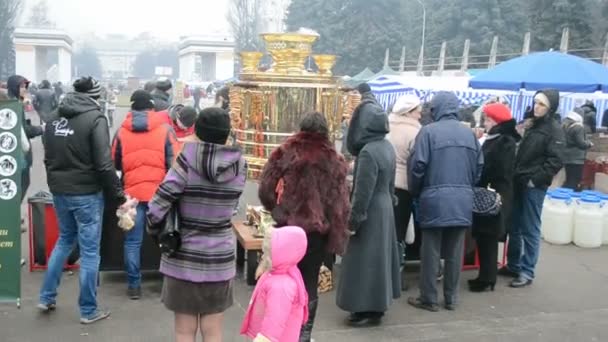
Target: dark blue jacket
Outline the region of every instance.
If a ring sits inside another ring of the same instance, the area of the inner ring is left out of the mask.
[[[459,99],[451,92],[438,92],[431,102],[434,123],[423,127],[417,136],[413,151],[410,157],[408,175],[409,190],[415,197],[419,197],[419,210],[418,215],[421,228],[460,227],[471,227],[472,221],[473,186],[479,181],[483,167],[483,155],[479,143],[472,130],[458,121]]]

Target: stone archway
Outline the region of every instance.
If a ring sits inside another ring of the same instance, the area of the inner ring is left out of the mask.
[[[52,29],[17,28],[14,33],[14,37],[16,73],[22,75],[33,82],[38,83],[45,79],[51,82],[61,82],[65,84],[70,84],[72,77],[72,49],[73,41],[69,35],[64,31]]]
[[[232,38],[228,38],[223,36],[208,36],[204,37],[186,37],[181,40],[179,50],[180,79],[187,82],[193,81],[198,82],[205,82],[228,79],[234,77],[234,52],[235,44]]]

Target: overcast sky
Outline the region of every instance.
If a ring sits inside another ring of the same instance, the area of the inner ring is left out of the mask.
[[[141,32],[150,32],[161,38],[175,40],[182,35],[211,34],[218,31],[225,33],[229,31],[226,17],[228,0],[48,0],[50,15],[50,19],[56,23],[58,28],[64,29],[73,35],[92,32],[102,35],[110,33],[120,33],[134,36]],[[29,16],[29,8],[39,0],[27,0],[25,10],[22,16],[22,22]]]

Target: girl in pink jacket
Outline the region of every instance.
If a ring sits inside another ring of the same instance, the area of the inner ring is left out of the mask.
[[[260,278],[254,291],[241,328],[241,334],[251,338],[255,342],[298,342],[301,328],[308,318],[308,295],[300,272],[297,265],[305,255],[307,248],[307,236],[301,227],[289,226],[272,230],[270,241],[264,245],[264,254],[271,262],[270,271],[264,273]]]

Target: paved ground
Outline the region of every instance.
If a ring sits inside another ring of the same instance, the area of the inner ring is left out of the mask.
[[[494,293],[473,294],[462,290],[461,304],[456,312],[428,313],[409,308],[404,298],[396,301],[387,315],[383,326],[375,329],[351,329],[342,324],[346,314],[334,306],[334,292],[322,295],[318,320],[314,336],[317,341],[434,341],[438,342],[479,341],[608,341],[608,297],[605,292],[608,287],[608,248],[585,250],[571,246],[561,247],[543,245],[537,280],[533,287],[516,291],[505,286],[508,281],[501,279]],[[64,277],[60,292],[58,309],[53,315],[39,315],[35,309],[42,273],[30,273],[23,269],[23,308],[19,310],[12,306],[0,306],[0,342],[30,342],[114,341],[118,342],[143,341],[172,341],[172,315],[159,303],[160,279],[157,275],[147,275],[144,284],[144,298],[139,301],[129,301],[124,297],[125,281],[122,273],[103,274],[99,292],[100,302],[112,310],[112,318],[92,326],[80,326],[76,305],[78,289],[77,275]],[[236,305],[227,311],[224,325],[225,341],[245,341],[238,334],[240,323],[252,289],[247,287],[240,275],[235,288]],[[46,188],[39,142],[35,142],[36,162],[31,193]],[[403,296],[415,295],[416,271],[412,270],[412,289]],[[464,273],[462,281],[463,289],[467,279],[475,277],[475,271]],[[249,188],[245,197],[251,201],[255,198],[255,192]]]

